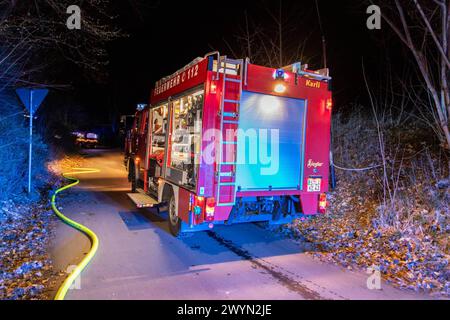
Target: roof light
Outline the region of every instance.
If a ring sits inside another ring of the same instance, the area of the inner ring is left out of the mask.
[[[277,80],[278,79],[287,80],[289,76],[288,75],[283,69],[279,69],[275,70],[273,74],[273,78]]]
[[[137,108],[136,106],[137,111],[141,111],[147,107],[147,104],[137,104]]]
[[[274,89],[275,92],[280,94],[285,92],[286,90],[286,86],[282,83],[276,83]]]

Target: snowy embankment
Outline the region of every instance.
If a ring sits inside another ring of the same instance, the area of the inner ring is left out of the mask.
[[[41,200],[28,200],[24,197],[0,201],[0,300],[9,299],[52,299],[52,293],[55,289],[55,284],[59,282],[59,278],[67,275],[54,270],[49,252],[50,242],[52,240],[55,223],[59,223],[50,207],[49,199],[52,189],[64,183],[60,173],[80,165],[82,158],[74,156],[70,158],[62,157],[49,163],[46,169],[54,175],[49,175],[46,186],[41,191]]]
[[[28,181],[28,167],[29,131],[27,119],[24,115],[24,111],[13,91],[3,90],[0,94],[0,234],[0,299],[28,299],[41,298],[45,296],[45,290],[51,269],[46,249],[48,241],[51,221],[47,203],[47,194],[52,178],[44,166],[49,156],[48,148],[37,131],[33,136],[32,189],[31,195],[27,193]]]

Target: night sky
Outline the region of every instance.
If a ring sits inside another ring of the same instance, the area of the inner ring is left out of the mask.
[[[106,83],[100,86],[85,84],[81,86],[82,94],[96,101],[97,116],[101,118],[102,110],[113,105],[122,113],[132,113],[137,103],[148,102],[148,98],[155,81],[174,72],[195,58],[213,50],[218,50],[223,54],[231,55],[229,47],[224,40],[232,47],[236,48],[236,36],[245,25],[245,12],[252,23],[270,29],[274,24],[269,12],[278,15],[279,1],[229,1],[223,2],[201,1],[150,1],[122,0],[115,9],[117,13],[117,23],[128,36],[114,41],[109,45],[110,63],[108,67],[109,77]],[[380,31],[369,31],[366,27],[366,5],[361,1],[342,0],[338,1],[318,0],[323,32],[327,40],[328,63],[333,79],[333,89],[336,109],[343,108],[351,102],[364,102],[367,96],[362,76],[362,60],[365,64],[366,70],[374,79],[380,76],[382,60],[388,50],[383,43],[386,39],[386,26]],[[291,1],[283,0],[282,5],[283,18],[287,29],[286,45],[300,41],[305,43],[305,54],[312,70],[322,68],[322,54],[321,33],[316,7],[314,0]]]

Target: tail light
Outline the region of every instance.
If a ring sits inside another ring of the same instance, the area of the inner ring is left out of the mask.
[[[327,194],[323,193],[319,195],[319,213],[324,214],[326,213],[327,201],[326,195]]]
[[[201,220],[201,217],[203,217],[205,221],[209,221],[209,222],[214,220],[215,206],[215,199],[213,198],[206,198],[201,196],[197,196],[191,195],[190,210],[194,213],[194,217],[195,221]]]
[[[332,99],[328,99],[326,103],[326,106],[327,110],[331,110],[333,106],[333,102]]]
[[[204,207],[204,197],[198,196],[194,196],[193,211],[196,216],[198,216],[202,214]]]
[[[213,198],[207,198],[206,202],[205,211],[205,220],[208,221],[212,221],[214,220],[215,204],[215,199]]]
[[[216,94],[217,92],[217,85],[215,83],[211,83],[210,89],[210,93],[212,94]]]

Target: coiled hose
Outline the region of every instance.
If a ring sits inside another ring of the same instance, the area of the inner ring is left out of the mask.
[[[76,168],[75,171],[63,173],[63,177],[73,182],[55,191],[51,198],[51,205],[54,212],[63,222],[87,235],[90,239],[91,243],[91,248],[87,255],[83,259],[72,271],[59,288],[53,300],[64,300],[66,294],[72,284],[92,259],[95,255],[98,248],[99,243],[97,235],[91,230],[85,226],[70,219],[60,212],[56,206],[56,198],[57,194],[74,186],[79,184],[80,180],[69,175],[95,173],[101,170],[90,168]]]

